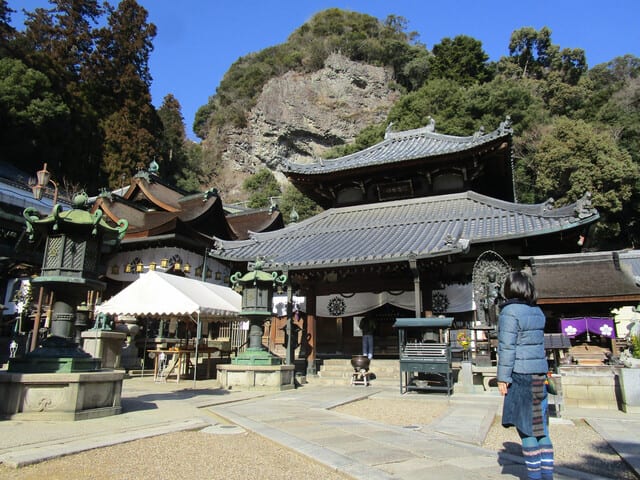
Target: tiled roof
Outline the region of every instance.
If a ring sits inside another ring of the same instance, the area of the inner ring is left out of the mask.
[[[573,254],[550,255],[526,257],[520,257],[529,263],[538,294],[538,303],[568,303],[613,300],[617,297],[627,299],[640,298],[640,250],[626,250],[622,251],[588,252]]]
[[[289,162],[285,163],[285,173],[312,175],[369,167],[376,165],[388,164],[432,157],[439,157],[454,154],[487,146],[492,143],[499,144],[510,139],[512,132],[509,122],[504,122],[499,128],[492,132],[487,133],[479,132],[471,136],[463,137],[440,134],[433,131],[433,126],[429,126],[418,129],[398,132],[387,132],[383,141],[368,148],[343,157],[329,160],[318,159],[314,163],[304,164]]]
[[[250,239],[242,241],[226,241],[217,239],[211,254],[217,258],[235,261],[251,261],[259,257],[265,258],[267,264],[282,266],[287,265],[289,269],[319,268],[402,261],[413,257],[420,259],[464,252],[472,244],[542,235],[589,224],[600,216],[587,199],[565,207],[554,208],[551,202],[534,205],[516,204],[495,199],[472,192],[331,209],[300,223],[275,232],[252,234]]]
[[[284,228],[284,222],[280,210],[269,208],[263,209],[247,210],[238,214],[227,215],[226,219],[229,225],[235,234],[237,239],[248,239],[252,231],[267,232]]]

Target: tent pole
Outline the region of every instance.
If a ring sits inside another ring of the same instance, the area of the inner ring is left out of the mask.
[[[146,357],[147,353],[148,338],[149,324],[149,319],[147,316],[146,320],[145,333],[145,340],[144,345],[143,356],[141,364],[142,367],[141,372],[141,377],[144,378],[145,366]]]
[[[198,348],[202,330],[200,317],[200,313],[198,310],[197,315],[197,328],[195,348],[194,372],[193,381],[193,389],[197,388],[196,387],[197,363],[198,365]]]

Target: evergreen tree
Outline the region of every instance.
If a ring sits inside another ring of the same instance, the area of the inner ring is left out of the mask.
[[[203,187],[211,184],[209,170],[205,164],[202,148],[200,144],[187,140],[184,147],[186,155],[186,163],[181,173],[178,177],[176,183],[178,187],[187,192],[195,193],[202,191]]]
[[[293,221],[301,221],[311,217],[321,212],[322,210],[317,204],[307,197],[302,194],[294,185],[288,185],[283,190],[278,206],[283,216],[285,223],[290,223]],[[292,218],[293,216],[297,218]]]
[[[545,72],[551,65],[553,55],[556,48],[551,44],[551,31],[548,27],[544,27],[537,31],[531,27],[524,27],[513,32],[510,39],[509,48],[509,53],[512,61],[520,67],[522,77],[542,78]]]
[[[26,12],[25,31],[20,37],[20,50],[24,56],[23,60],[27,66],[40,71],[49,79],[53,92],[61,97],[69,112],[67,116],[57,118],[55,122],[49,124],[40,137],[40,143],[35,145],[33,151],[33,161],[41,162],[45,157],[50,169],[70,183],[76,184],[86,179],[85,172],[94,172],[89,178],[88,187],[95,187],[98,180],[100,156],[100,139],[96,137],[97,117],[83,90],[82,70],[95,45],[93,25],[97,24],[103,11],[96,0],[50,0],[51,9],[37,9],[33,12]]]
[[[163,127],[162,142],[162,159],[160,163],[161,171],[163,177],[176,180],[187,177],[184,171],[187,167],[187,156],[185,147],[186,139],[186,135],[180,103],[173,95],[169,94],[163,99],[163,103],[158,110],[158,114],[162,122]]]
[[[16,12],[9,7],[7,0],[0,0],[0,58],[10,55],[12,50],[11,43],[15,40],[16,32],[10,23],[11,19],[11,14]]]
[[[249,199],[248,206],[251,208],[264,208],[271,205],[271,198],[276,197],[280,197],[282,193],[281,189],[273,173],[268,168],[263,168],[250,177],[245,180],[242,187],[249,193]]]
[[[28,67],[20,60],[9,58],[0,58],[0,126],[0,143],[4,160],[19,166],[27,172],[34,172],[42,167],[42,159],[39,155],[43,146],[49,145],[49,134],[55,130],[55,126],[61,123],[66,123],[70,112],[68,107],[60,96],[53,89],[50,81],[42,72]]]
[[[150,87],[151,79],[148,63],[153,46],[152,41],[156,33],[155,25],[147,23],[148,12],[133,0],[122,0],[116,9],[110,9],[107,27],[100,30],[99,55],[95,55],[92,63],[94,78],[99,75],[102,79],[102,95],[98,93],[97,98],[103,97],[108,89],[113,94],[108,111],[103,111],[101,126],[105,137],[103,169],[107,174],[110,187],[116,187],[120,185],[122,175],[129,176],[141,168],[145,168],[160,155],[159,144],[162,133],[162,123],[151,103]],[[135,145],[129,144],[135,141]]]
[[[619,148],[611,132],[596,125],[581,121],[574,121],[564,117],[559,117],[546,130],[532,150],[529,177],[535,179],[536,200],[541,201],[550,197],[555,199],[556,205],[564,205],[577,200],[587,192],[591,192],[593,205],[598,209],[602,217],[601,221],[596,224],[596,239],[599,246],[606,248],[622,248],[627,245],[637,243],[638,238],[633,238],[637,233],[629,230],[629,213],[625,206],[640,194],[638,187],[639,170],[627,152]],[[633,227],[637,229],[636,221],[632,221]]]
[[[146,123],[148,118],[155,115],[155,111],[151,105],[140,105],[133,101],[125,101],[120,110],[116,111],[102,122],[102,127],[104,131],[104,145],[103,168],[107,174],[110,188],[117,188],[121,186],[122,176],[129,177],[141,170],[146,169],[155,158],[157,152],[154,147],[156,139],[148,129],[140,128],[140,125]]]
[[[429,60],[429,72],[431,78],[440,78],[452,80],[462,85],[478,82],[484,82],[491,79],[491,74],[487,64],[489,58],[482,48],[481,42],[465,35],[458,35],[454,39],[444,38],[432,48],[433,55]]]

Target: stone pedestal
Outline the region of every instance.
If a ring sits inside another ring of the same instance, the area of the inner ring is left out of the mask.
[[[619,371],[619,375],[621,394],[622,406],[622,410],[628,413],[640,413],[640,368],[621,368]]]
[[[102,368],[113,369],[121,368],[121,356],[124,342],[126,338],[126,334],[122,332],[118,332],[105,330],[88,330],[82,332],[83,346],[83,350],[95,358],[100,358]]]
[[[562,388],[562,400],[566,408],[593,408],[619,410],[619,391],[616,383],[616,378],[625,367],[604,366],[563,366],[559,368]]]
[[[116,331],[124,333],[126,336],[126,342],[122,348],[120,362],[120,368],[124,369],[127,373],[131,370],[140,368],[141,364],[139,356],[139,352],[135,342],[135,338],[140,329],[135,316],[123,316],[118,317],[120,322],[116,326]]]
[[[63,373],[22,373],[0,372],[0,416],[5,419],[50,421],[67,420],[79,420],[103,417],[121,413],[121,395],[124,373],[109,371],[99,372]]]
[[[222,364],[217,366],[217,378],[223,388],[237,388],[241,390],[265,390],[272,391],[292,389],[295,387],[294,378],[295,370],[295,366],[291,365],[248,365]]]
[[[458,377],[458,381],[454,387],[454,391],[462,393],[473,393],[482,389],[482,385],[478,386],[474,384],[473,364],[469,361],[462,361],[460,364],[460,371]]]

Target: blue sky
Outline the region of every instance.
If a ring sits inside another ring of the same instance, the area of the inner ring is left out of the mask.
[[[365,13],[383,19],[392,14],[406,17],[410,31],[417,31],[421,42],[430,49],[444,38],[464,34],[479,40],[492,61],[508,54],[508,45],[511,33],[515,30],[527,26],[539,29],[546,25],[552,30],[552,42],[562,48],[583,48],[590,67],[628,53],[640,57],[640,2],[636,0],[610,0],[606,2],[590,0],[538,0],[534,2],[458,0],[431,1],[427,0],[260,0],[137,0],[149,13],[149,19],[158,29],[149,65],[153,79],[151,90],[154,105],[160,106],[165,95],[172,93],[180,102],[189,137],[195,139],[191,127],[197,110],[214,94],[221,79],[232,63],[241,56],[284,42],[291,33],[318,12],[333,7]],[[8,0],[9,6],[15,10],[48,7],[48,0]],[[13,14],[14,25],[21,29],[21,15]]]

